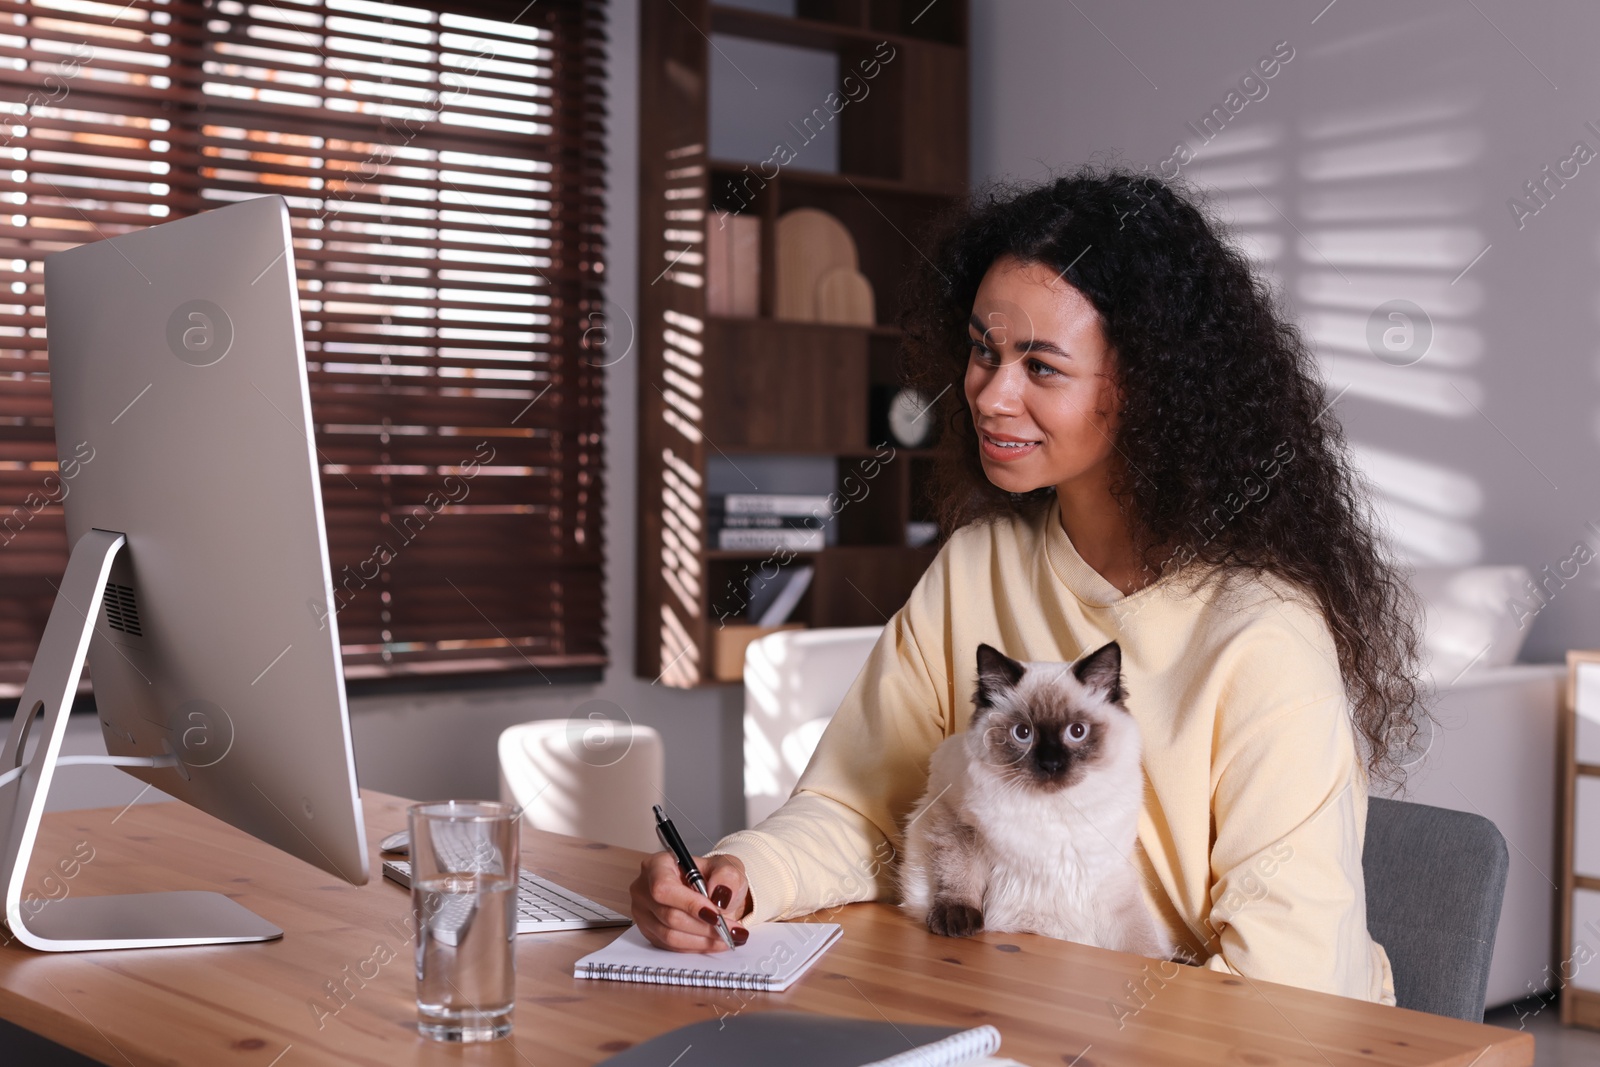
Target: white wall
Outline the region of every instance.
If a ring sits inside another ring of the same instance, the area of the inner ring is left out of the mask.
[[[1158,168],[1181,141],[1199,152],[1181,174],[1214,191],[1216,202],[1273,276],[1316,344],[1332,394],[1349,387],[1335,408],[1375,485],[1402,555],[1421,563],[1517,563],[1556,571],[1581,540],[1600,552],[1600,345],[1595,337],[1600,294],[1600,160],[1583,167],[1520,230],[1506,202],[1543,168],[1567,158],[1578,139],[1600,153],[1600,69],[1593,61],[1600,7],[1580,2],[1337,0],[1290,4],[1265,0],[1212,0],[1203,4],[1148,0],[974,0],[972,19],[972,177],[1033,180],[1093,157]],[[1600,647],[1600,558],[1581,567],[1573,560],[1543,608],[1529,596],[1526,661],[1558,661],[1569,647]],[[1376,359],[1365,336],[1370,315],[1391,298],[1414,301],[1434,323],[1432,347],[1410,367]],[[1271,80],[1246,86],[1252,95],[1208,146],[1186,124],[1199,122],[1281,40],[1295,55]]]

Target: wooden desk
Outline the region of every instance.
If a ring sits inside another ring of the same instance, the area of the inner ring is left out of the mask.
[[[1033,1067],[1152,1065],[1436,1065],[1495,1067],[1532,1064],[1532,1036],[1189,968],[1158,969],[1144,959],[1031,935],[985,934],[966,940],[934,938],[887,904],[856,903],[819,917],[843,923],[845,934],[798,984],[781,993],[705,990],[574,979],[572,962],[618,936],[618,928],[520,936],[515,1034],[511,1040],[467,1048],[426,1043],[415,1033],[414,982],[406,921],[410,895],[377,875],[367,887],[348,886],[180,803],[47,815],[32,887],[57,858],[94,854],[65,885],[71,894],[190,888],[224,891],[288,931],[280,941],[249,945],[41,955],[13,943],[0,949],[0,1016],[101,1062],[129,1067],[163,1064],[277,1066],[463,1064],[544,1067],[589,1065],[650,1036],[717,1014],[785,1007],[849,1016],[953,1024],[993,1023],[1003,1033],[1003,1053]],[[524,842],[524,865],[624,912],[642,853],[552,834],[529,833]],[[405,823],[402,799],[365,792],[369,842],[377,839]],[[328,991],[343,982],[342,1000]]]

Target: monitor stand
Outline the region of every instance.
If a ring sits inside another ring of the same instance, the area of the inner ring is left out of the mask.
[[[93,897],[71,896],[43,903],[31,899],[25,914],[23,894],[46,800],[96,617],[100,614],[106,581],[117,553],[127,543],[123,534],[95,529],[88,532],[74,545],[0,760],[0,774],[23,765],[29,734],[40,720],[44,731],[20,777],[0,789],[0,877],[3,881],[5,922],[17,939],[28,947],[49,952],[178,946],[270,940],[282,936],[282,930],[220,893],[191,891]]]

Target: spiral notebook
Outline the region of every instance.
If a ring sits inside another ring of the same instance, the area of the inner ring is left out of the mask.
[[[658,1067],[670,1063],[675,1067],[802,1067],[1022,1067],[1014,1061],[993,1057],[1001,1042],[1000,1032],[990,1024],[971,1028],[840,1017],[788,1010],[757,1011],[748,1009],[701,1021],[655,1037],[601,1062],[600,1067]]]
[[[749,941],[735,949],[704,953],[690,953],[661,949],[649,943],[635,924],[601,950],[580,958],[573,967],[577,977],[691,986],[779,991],[789,988],[842,934],[841,925],[832,923],[765,922],[748,925]]]

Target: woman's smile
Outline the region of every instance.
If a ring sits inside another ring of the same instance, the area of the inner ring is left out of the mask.
[[[1000,434],[993,434],[980,430],[981,447],[985,457],[998,462],[1013,462],[1036,451],[1042,442],[1035,440],[1028,440]]]

